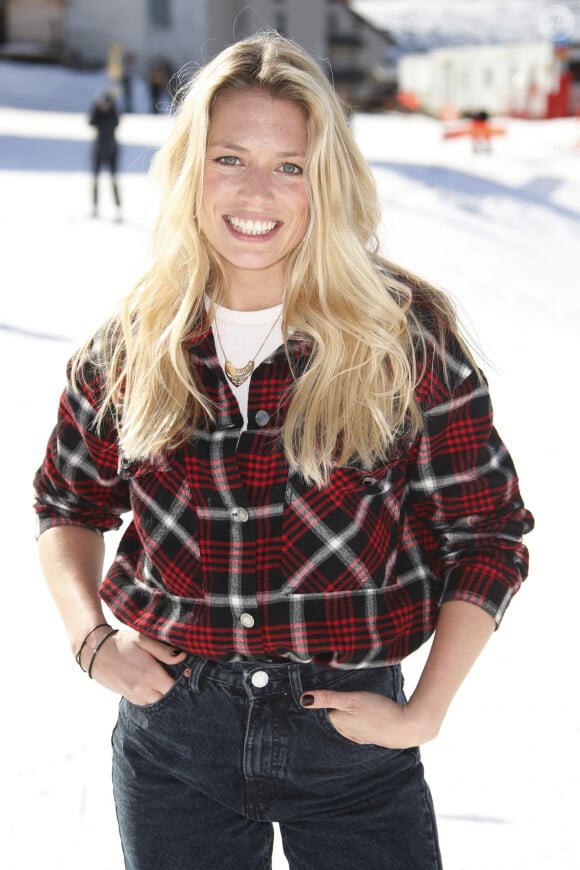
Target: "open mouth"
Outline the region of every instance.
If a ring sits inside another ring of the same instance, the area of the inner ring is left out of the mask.
[[[229,225],[238,233],[248,236],[264,236],[272,232],[278,226],[278,222],[273,220],[256,220],[256,221],[239,218],[232,215],[226,215],[226,219]]]

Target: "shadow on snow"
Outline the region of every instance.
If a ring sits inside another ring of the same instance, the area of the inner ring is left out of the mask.
[[[67,343],[71,340],[69,337],[55,334],[37,331],[24,328],[14,325],[4,323],[0,323],[0,333],[3,332],[22,337],[29,338],[36,340],[42,340]]]
[[[519,187],[513,187],[491,179],[447,167],[438,166],[384,161],[369,161],[373,170],[382,169],[402,175],[442,194],[454,194],[480,200],[485,197],[498,197],[511,199],[526,204],[549,209],[560,217],[580,221],[580,212],[554,202],[549,198],[560,185],[561,179],[549,176],[540,176]]]
[[[0,170],[71,172],[91,172],[92,142],[64,139],[40,138],[7,135],[0,137]],[[122,173],[147,173],[152,157],[157,149],[148,145],[120,144],[118,171]]]

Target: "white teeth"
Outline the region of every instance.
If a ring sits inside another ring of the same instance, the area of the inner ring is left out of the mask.
[[[229,222],[236,231],[248,235],[260,235],[267,234],[275,228],[277,221],[254,221],[242,219],[229,215],[227,218]]]

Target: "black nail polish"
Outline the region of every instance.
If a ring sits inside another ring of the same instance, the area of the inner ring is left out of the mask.
[[[182,651],[181,650],[177,648],[173,648],[170,653],[172,657],[176,657],[180,655],[181,655]]]
[[[315,701],[315,699],[313,695],[309,694],[306,694],[302,696],[301,701],[301,705],[304,707],[309,707],[313,705]]]

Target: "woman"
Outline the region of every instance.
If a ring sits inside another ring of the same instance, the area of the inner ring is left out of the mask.
[[[521,502],[513,463],[493,427],[487,387],[458,333],[451,305],[443,294],[378,257],[376,238],[379,207],[372,177],[351,135],[338,100],[316,64],[294,45],[274,34],[237,42],[200,71],[182,99],[171,136],[156,158],[163,194],[152,266],[115,315],[74,358],[52,440],[36,479],[42,565],[80,667],[122,697],[114,739],[114,789],[127,869],[270,867],[273,821],[277,819],[291,869],[441,868],[435,818],[417,747],[436,736],[451,701],[526,575],[527,553],[520,540],[533,521]],[[405,702],[400,662],[435,633],[417,689]],[[117,527],[128,510],[133,516],[103,583],[103,532]],[[123,627],[117,631],[105,620],[103,601]]]

